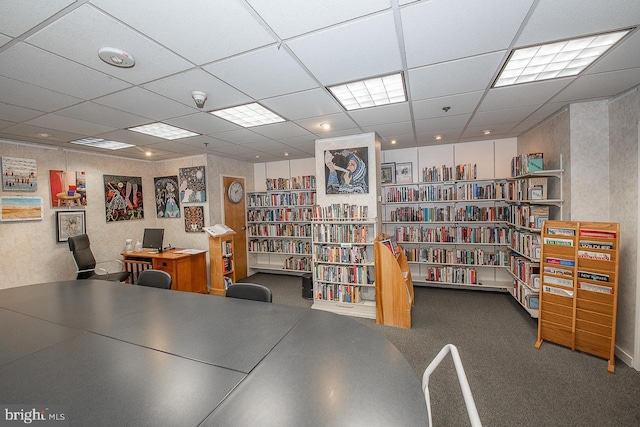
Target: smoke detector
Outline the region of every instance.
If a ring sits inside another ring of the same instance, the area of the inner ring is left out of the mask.
[[[98,50],[98,56],[105,62],[110,65],[123,68],[129,68],[135,66],[135,59],[131,55],[124,51],[116,48],[104,47]]]

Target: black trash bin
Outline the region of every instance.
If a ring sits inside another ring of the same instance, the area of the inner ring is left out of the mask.
[[[306,299],[313,299],[313,285],[312,274],[310,273],[306,273],[302,275],[302,297]]]

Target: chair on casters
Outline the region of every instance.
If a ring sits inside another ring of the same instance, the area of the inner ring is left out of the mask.
[[[272,301],[272,293],[268,288],[262,285],[249,283],[235,283],[226,290],[226,297],[259,301],[271,303]]]
[[[161,270],[148,269],[141,272],[138,277],[137,285],[142,286],[152,287],[164,289],[171,289],[172,280],[172,276],[168,273]]]
[[[106,269],[96,265],[111,261],[97,262],[96,261],[90,247],[90,242],[87,234],[84,234],[68,238],[68,242],[69,248],[72,253],[77,269],[76,271],[77,275],[76,279],[93,279],[123,282],[129,278],[130,273],[126,271],[110,272]],[[121,260],[111,260],[117,262],[124,266]],[[103,272],[102,274],[97,271]]]

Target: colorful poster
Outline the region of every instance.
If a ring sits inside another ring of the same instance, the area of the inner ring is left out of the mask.
[[[105,196],[105,213],[107,222],[111,222],[127,220],[144,219],[142,187],[142,177],[137,177],[123,176],[103,175]]]
[[[43,199],[40,197],[0,197],[0,221],[18,221],[39,220],[43,220]]]
[[[326,194],[364,194],[368,193],[368,147],[360,147],[359,148],[332,150],[326,150],[324,154],[326,183]]]
[[[180,168],[178,177],[179,179],[180,201],[183,203],[191,203],[206,202],[206,181],[205,166],[195,166],[197,167],[184,168]]]
[[[178,189],[178,180],[177,176],[168,176],[166,177],[158,177],[154,178],[154,183],[157,218],[180,218],[180,209]]]
[[[2,189],[5,191],[26,191],[35,192],[37,189],[37,170],[36,161],[33,159],[28,159],[8,157],[2,157]]]
[[[186,232],[202,232],[204,225],[204,210],[202,206],[191,206],[187,207],[184,207],[185,229]]]

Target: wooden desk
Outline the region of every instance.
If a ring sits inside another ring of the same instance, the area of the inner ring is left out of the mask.
[[[62,407],[70,424],[81,426],[264,426],[427,426],[428,415],[419,379],[404,357],[386,338],[367,326],[348,317],[305,308],[128,285],[100,280],[72,280],[0,290],[0,404],[24,404],[25,410],[51,402]]]
[[[176,253],[180,248],[175,248],[161,253],[137,252],[122,253],[125,269],[131,273],[131,283],[135,283],[139,274],[142,270],[150,268],[167,272],[172,276],[172,290],[201,293],[207,293],[206,250],[196,254],[186,254]]]

